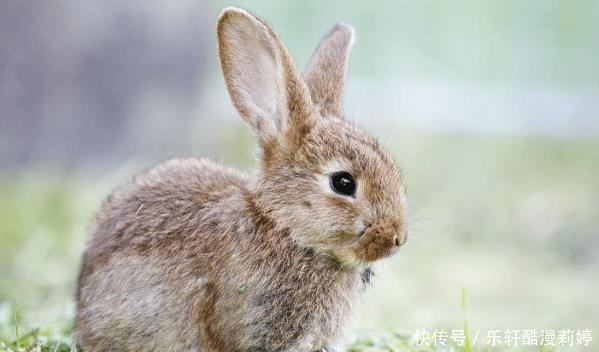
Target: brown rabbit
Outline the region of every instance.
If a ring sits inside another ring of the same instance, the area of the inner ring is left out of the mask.
[[[172,159],[138,176],[110,196],[99,213],[94,233],[84,255],[78,286],[76,329],[78,345],[85,351],[303,351],[317,350],[342,351],[346,328],[370,274],[369,263],[393,254],[406,238],[404,189],[399,169],[390,156],[365,132],[343,119],[342,95],[353,36],[352,27],[337,24],[321,41],[302,79],[282,41],[264,21],[239,8],[226,8],[218,19],[217,32],[221,65],[230,97],[242,118],[255,131],[261,151],[260,167],[254,176],[202,159]]]

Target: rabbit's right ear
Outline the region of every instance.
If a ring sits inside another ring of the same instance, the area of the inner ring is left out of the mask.
[[[308,89],[296,69],[286,48],[269,26],[261,19],[239,8],[226,8],[219,17],[217,27],[218,46],[221,65],[225,81],[231,100],[242,117],[252,128],[262,144],[274,138],[278,138],[285,132],[302,131],[302,125],[308,123],[312,117],[313,107]]]
[[[348,67],[349,58],[354,39],[354,31],[351,26],[343,24],[338,24],[329,31],[321,41],[318,47],[311,58],[305,73],[304,77],[312,96],[312,101],[319,109],[322,116],[326,116],[343,117],[342,101]]]

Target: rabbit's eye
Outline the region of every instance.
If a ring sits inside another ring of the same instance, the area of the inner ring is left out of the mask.
[[[330,181],[332,189],[337,193],[348,196],[354,197],[356,189],[356,183],[352,175],[346,171],[334,172],[330,177]]]

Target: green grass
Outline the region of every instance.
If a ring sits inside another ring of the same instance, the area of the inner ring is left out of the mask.
[[[62,336],[57,336],[54,334],[49,334],[46,330],[40,329],[35,329],[21,334],[15,327],[15,338],[2,341],[0,338],[0,351],[5,352],[19,352],[23,351],[32,352],[64,352],[77,351],[71,337],[66,335]]]
[[[348,348],[348,352],[443,352],[447,351],[456,352],[481,352],[511,350],[519,349],[506,349],[486,347],[479,348],[472,344],[466,320],[466,299],[465,290],[462,289],[462,309],[464,314],[463,329],[465,333],[465,341],[463,345],[451,343],[442,346],[426,345],[417,345],[417,336],[403,333],[378,333],[360,338]],[[16,315],[12,324],[4,324],[3,328],[12,327],[13,336],[0,338],[0,352],[73,352],[77,351],[72,335],[72,329],[68,327],[61,330],[36,328],[24,332],[20,328]],[[526,351],[555,352],[557,348],[542,346],[526,349]]]
[[[19,330],[17,325],[13,325],[14,331],[14,338],[0,339],[0,351],[5,352],[20,351],[63,352],[76,351],[76,347],[70,334],[70,330],[66,329],[60,334],[52,333],[48,330],[40,329],[35,329],[24,332]],[[413,336],[397,333],[381,333],[361,338],[348,349],[349,352],[393,352],[397,351],[414,352],[421,352],[446,351],[448,347],[438,348],[431,346],[418,347]],[[473,351],[472,346],[468,345],[461,346],[451,345],[451,351],[460,352],[469,352]]]

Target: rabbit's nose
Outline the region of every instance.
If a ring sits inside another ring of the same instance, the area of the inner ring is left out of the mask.
[[[406,243],[408,235],[407,230],[403,229],[401,229],[399,233],[394,236],[394,242],[395,246],[399,247]]]
[[[402,221],[393,218],[391,219],[382,219],[375,222],[366,228],[364,232],[352,246],[352,249],[357,258],[366,261],[373,261],[393,254],[397,248],[405,242],[406,234]]]

